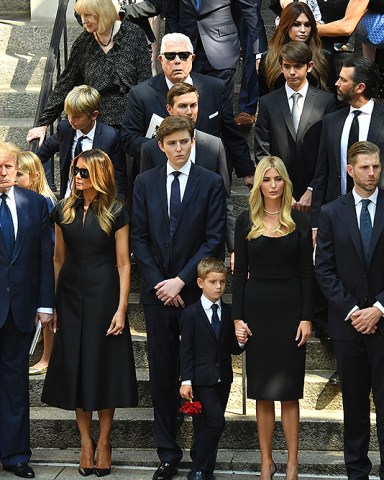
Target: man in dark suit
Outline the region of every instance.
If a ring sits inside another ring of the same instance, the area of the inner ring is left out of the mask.
[[[192,163],[189,158],[193,141],[194,126],[190,119],[178,116],[170,116],[163,121],[158,131],[158,140],[168,159],[168,163],[144,172],[136,178],[134,189],[131,228],[131,246],[143,279],[140,298],[143,305],[147,332],[150,384],[160,465],[153,477],[154,480],[164,480],[173,476],[183,455],[176,442],[177,424],[177,400],[179,337],[179,318],[183,307],[196,301],[200,295],[196,280],[196,266],[201,259],[210,256],[223,257],[224,248],[226,209],[223,182],[219,175]]]
[[[47,205],[45,198],[31,191],[14,186],[17,172],[17,158],[18,148],[13,144],[0,142],[0,323],[0,457],[4,470],[24,478],[34,478],[33,469],[28,465],[31,455],[29,440],[29,397],[28,356],[34,327],[39,320],[44,327],[51,320],[54,301],[54,286],[51,233]]]
[[[323,206],[320,212],[315,269],[318,282],[328,301],[328,312],[329,332],[333,342],[342,385],[344,416],[344,451],[348,480],[368,480],[372,464],[368,457],[370,433],[370,392],[372,387],[376,413],[376,422],[381,461],[379,472],[380,479],[384,479],[384,322],[384,192],[377,188],[382,168],[379,149],[372,143],[363,141],[355,143],[349,150],[347,171],[354,183],[353,190],[340,198]]]
[[[192,471],[187,475],[188,480],[212,480],[215,467],[218,444],[225,425],[225,411],[233,378],[231,353],[238,354],[244,351],[239,347],[235,334],[234,324],[231,318],[231,309],[221,299],[225,289],[226,281],[226,268],[224,263],[216,258],[207,258],[200,261],[197,268],[198,277],[197,282],[202,291],[201,298],[183,311],[181,318],[180,375],[182,385],[180,389],[180,395],[188,401],[193,398],[201,403],[202,411],[200,415],[193,416],[194,440],[191,450],[191,457],[193,461]]]
[[[336,81],[338,99],[349,104],[348,107],[324,117],[323,121],[320,145],[313,185],[313,198],[311,212],[311,223],[313,228],[317,228],[320,209],[323,204],[337,198],[351,190],[352,184],[349,180],[346,172],[347,158],[347,150],[354,142],[367,140],[379,145],[381,161],[383,161],[384,147],[384,108],[373,101],[376,96],[379,83],[379,74],[377,66],[367,58],[353,58],[344,62],[337,83]],[[380,183],[382,187],[383,178]]]
[[[226,194],[227,214],[227,224],[226,241],[228,252],[233,252],[234,248],[234,237],[235,219],[233,209],[233,203],[231,197],[231,184],[228,173],[224,147],[220,138],[195,129],[195,143],[192,147],[191,156],[191,161],[199,165],[217,173],[222,177],[224,184]],[[198,103],[199,95],[196,88],[192,85],[182,82],[174,85],[169,91],[167,95],[167,110],[170,115],[177,115],[189,117],[196,124],[198,116]],[[143,143],[141,151],[141,172],[145,171],[159,165],[163,165],[167,162],[167,158],[164,152],[159,147],[157,138],[155,138]]]
[[[335,98],[333,94],[317,89],[310,85],[307,80],[307,73],[311,71],[313,66],[311,50],[305,42],[290,42],[282,48],[280,55],[280,65],[286,81],[285,86],[261,97],[259,111],[255,128],[255,156],[258,163],[265,155],[274,155],[280,157],[286,165],[288,173],[293,185],[293,196],[296,203],[295,207],[308,213],[311,205],[312,195],[312,183],[315,170],[315,165],[320,142],[322,120],[325,114],[332,112],[336,110]],[[296,105],[294,100],[295,96],[299,96]]]
[[[127,188],[127,181],[125,156],[121,148],[119,131],[112,127],[97,120],[99,115],[101,98],[99,92],[95,89],[86,85],[82,85],[74,88],[65,98],[64,108],[69,120],[62,120],[58,125],[57,132],[46,140],[38,150],[37,154],[43,163],[47,162],[55,153],[59,153],[60,159],[60,199],[69,195],[70,167],[73,158],[82,151],[97,148],[103,150],[110,157],[114,167],[116,183],[119,195],[124,199]]]
[[[160,59],[163,69],[162,73],[130,89],[128,103],[121,129],[122,147],[126,153],[139,161],[142,144],[156,132],[147,132],[154,116],[166,117],[168,113],[166,108],[167,100],[166,96],[170,87],[176,83],[184,81],[194,85],[199,92],[199,114],[196,126],[197,129],[215,136],[221,137],[226,148],[228,156],[227,160],[230,166],[229,171],[231,175],[233,165],[238,177],[243,177],[244,184],[251,186],[253,182],[254,167],[247,144],[234,120],[232,106],[225,94],[224,83],[220,80],[209,76],[191,72],[194,58],[192,45],[188,37],[182,34],[175,33],[164,36],[162,41]]]
[[[166,11],[166,33],[174,33],[179,32],[190,38],[196,55],[192,71],[203,74],[214,76],[223,80],[226,85],[226,94],[232,103],[234,88],[234,78],[240,55],[240,44],[238,30],[232,15],[231,0],[168,0]]]

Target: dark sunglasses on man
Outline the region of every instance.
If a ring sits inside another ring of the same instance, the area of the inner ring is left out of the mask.
[[[186,51],[183,51],[179,52],[164,52],[163,54],[167,61],[172,61],[178,56],[181,61],[187,61],[188,59],[192,54],[191,52]]]
[[[88,179],[89,177],[89,170],[85,168],[78,168],[77,166],[73,166],[72,169],[72,176],[74,177],[78,175],[76,174],[80,174],[80,177],[83,179]]]

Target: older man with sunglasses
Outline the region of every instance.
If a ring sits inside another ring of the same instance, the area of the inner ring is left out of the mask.
[[[154,116],[165,118],[168,114],[166,106],[168,90],[176,83],[183,81],[194,85],[200,93],[199,100],[199,114],[196,124],[196,129],[222,138],[227,152],[227,161],[230,174],[233,166],[238,177],[242,177],[245,185],[251,186],[253,182],[254,167],[247,144],[240,131],[234,121],[233,108],[225,92],[225,85],[222,80],[206,75],[192,72],[192,63],[195,57],[190,39],[185,35],[178,33],[164,35],[162,42],[159,59],[163,69],[162,73],[132,88],[129,95],[128,102],[121,130],[122,144],[124,151],[139,163],[141,148],[142,144],[147,141],[148,129]]]

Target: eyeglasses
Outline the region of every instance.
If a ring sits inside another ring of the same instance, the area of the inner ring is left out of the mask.
[[[85,168],[78,168],[77,166],[73,166],[72,169],[72,174],[74,177],[78,175],[79,174],[82,179],[88,179],[89,177],[89,170]]]
[[[166,59],[167,60],[172,61],[178,56],[181,61],[185,61],[193,54],[190,52],[186,51],[183,51],[179,52],[164,52],[163,54]]]

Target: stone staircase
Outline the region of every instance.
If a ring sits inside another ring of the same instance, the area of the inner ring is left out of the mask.
[[[0,139],[14,142],[22,148],[28,148],[25,138],[28,129],[32,126],[53,23],[31,23],[28,19],[29,2],[25,0],[1,0],[0,12]],[[343,459],[343,433],[341,396],[339,387],[327,384],[328,377],[334,370],[335,364],[332,352],[316,338],[308,343],[304,398],[301,403],[300,448],[300,473],[345,475]],[[149,392],[145,326],[139,298],[139,275],[133,266],[132,291],[130,297],[129,318],[133,339],[139,390],[139,408],[117,410],[113,428],[114,464],[155,467],[158,462],[155,450],[156,446],[153,430],[153,417]],[[74,413],[52,408],[42,404],[40,399],[44,376],[31,377],[30,386],[31,414],[31,443],[34,450],[33,461],[52,463],[77,463],[79,452],[79,440]],[[227,425],[221,441],[217,470],[260,471],[260,459],[255,420],[255,404],[248,399],[246,415],[242,415],[241,357],[234,357],[235,378],[227,410]],[[275,461],[283,472],[286,459],[285,442],[278,411],[277,421],[273,447]],[[247,190],[235,178],[232,191],[236,215],[247,206]],[[192,426],[190,418],[180,420],[179,443],[187,451],[191,444]],[[372,473],[377,473],[379,458],[374,421],[373,420],[371,454],[375,467]],[[70,44],[81,31],[78,25],[74,22],[69,25],[68,32]],[[264,11],[267,25],[272,25],[272,16],[265,6]],[[41,342],[31,362],[38,361],[42,346]],[[230,304],[231,281],[229,277],[226,299]],[[252,145],[253,134],[252,130],[243,133]],[[189,467],[189,457],[186,452],[182,466]]]

